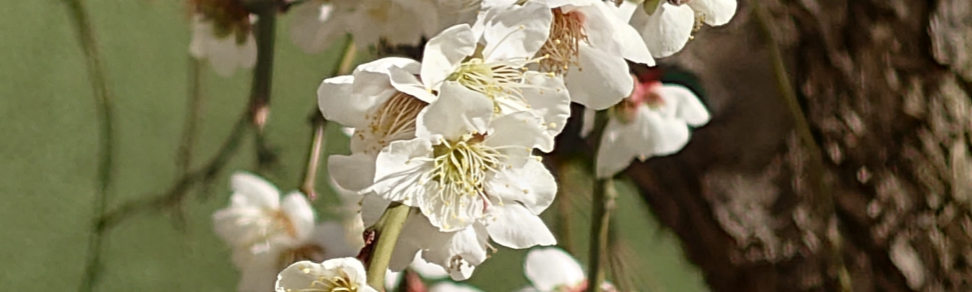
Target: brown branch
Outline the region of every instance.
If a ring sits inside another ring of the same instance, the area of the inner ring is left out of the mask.
[[[201,76],[200,71],[203,62],[189,55],[188,78],[188,90],[187,113],[184,123],[181,137],[181,141],[178,147],[176,161],[177,171],[177,175],[182,176],[188,171],[191,165],[193,150],[196,143],[196,134],[203,106],[201,88]]]
[[[146,211],[157,210],[162,207],[171,207],[183,201],[193,187],[199,185],[204,185],[213,180],[239,148],[241,140],[249,127],[249,115],[245,114],[236,122],[231,132],[216,155],[205,165],[199,169],[187,173],[175,181],[165,192],[149,197],[145,197],[128,202],[102,215],[99,219],[97,225],[98,230],[107,230],[125,219]]]

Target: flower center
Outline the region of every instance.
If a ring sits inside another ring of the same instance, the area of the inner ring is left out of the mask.
[[[650,108],[658,108],[665,104],[665,100],[659,93],[658,89],[662,86],[661,82],[655,81],[639,82],[637,77],[632,76],[635,81],[635,86],[630,96],[624,99],[609,110],[609,115],[624,123],[629,123],[634,120],[638,106],[647,106]]]
[[[447,80],[456,82],[473,91],[481,93],[494,101],[494,113],[500,113],[500,105],[510,102],[529,108],[529,104],[523,94],[523,88],[536,88],[537,86],[524,82],[524,75],[527,70],[526,65],[533,63],[539,63],[544,57],[522,60],[513,59],[500,61],[485,62],[482,58],[474,57],[460,64],[460,68],[448,76]]]
[[[565,73],[570,67],[579,65],[577,59],[579,55],[579,46],[581,42],[588,42],[587,34],[583,27],[585,20],[585,16],[578,12],[574,12],[564,13],[559,7],[552,10],[553,16],[553,21],[550,31],[549,38],[540,50],[538,55],[547,57],[540,61],[541,69],[545,71],[560,74]]]
[[[401,92],[397,92],[375,111],[366,115],[366,117],[370,122],[366,128],[359,131],[355,131],[355,137],[363,141],[374,142],[372,143],[367,143],[366,153],[376,153],[389,144],[394,141],[414,138],[415,131],[415,121],[418,113],[428,104],[416,98]]]
[[[455,218],[459,217],[461,211],[472,201],[476,199],[486,199],[484,183],[489,173],[496,171],[503,167],[502,160],[504,156],[498,149],[482,144],[485,136],[478,134],[468,134],[455,141],[442,140],[440,144],[433,147],[433,169],[423,175],[420,179],[420,183],[432,181],[436,182],[439,189],[438,197],[432,199],[441,201],[439,214]],[[448,225],[443,228],[450,228]]]
[[[340,270],[338,275],[330,278],[323,276],[319,277],[311,283],[309,287],[304,289],[286,289],[287,292],[355,292],[359,291],[359,286],[355,282],[351,280],[349,275],[345,271]],[[300,270],[306,274],[312,273],[310,269],[306,268]]]

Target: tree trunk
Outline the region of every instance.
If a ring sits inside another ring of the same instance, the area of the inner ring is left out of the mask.
[[[638,183],[657,217],[682,239],[687,256],[700,267],[713,291],[972,291],[972,159],[968,153],[972,137],[972,2],[966,0],[909,1],[901,0],[771,0],[758,2],[766,12],[770,38],[763,36],[748,1],[743,1],[733,22],[726,28],[704,28],[672,62],[698,74],[709,94],[713,121],[696,131],[688,147],[677,156],[653,159],[630,167],[627,172]],[[778,45],[812,133],[822,153],[809,153],[794,131],[795,124],[777,87],[769,45]],[[823,177],[824,188],[815,188],[814,171]],[[822,157],[824,169],[813,168],[813,157]]]

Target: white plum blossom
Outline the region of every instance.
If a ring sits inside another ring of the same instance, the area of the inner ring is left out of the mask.
[[[231,178],[232,193],[230,206],[215,213],[213,217],[216,233],[233,248],[233,263],[241,272],[238,290],[244,292],[267,291],[272,288],[275,275],[285,266],[295,261],[307,259],[322,260],[330,258],[355,255],[363,244],[349,243],[343,236],[345,232],[343,226],[336,222],[324,222],[314,226],[315,215],[304,195],[297,192],[288,194],[281,202],[278,190],[270,183],[254,175],[238,171]]]
[[[439,12],[435,0],[309,0],[294,6],[290,34],[295,44],[307,53],[318,53],[350,33],[354,38],[354,42],[359,49],[366,49],[383,41],[388,45],[407,44],[413,45],[418,44],[423,36],[429,37],[437,33],[440,28],[438,17]]]
[[[531,250],[527,255],[524,265],[524,272],[532,286],[517,290],[520,292],[578,292],[586,290],[588,283],[584,272],[577,260],[569,254],[558,248],[554,247],[542,247]],[[616,291],[612,285],[606,282],[601,285],[603,291]]]
[[[275,277],[282,268],[292,263],[303,260],[321,261],[332,258],[354,256],[364,244],[359,242],[349,242],[343,236],[346,232],[341,224],[336,222],[323,222],[316,227],[312,235],[307,241],[291,246],[276,245],[265,251],[254,253],[244,250],[236,249],[233,253],[233,262],[241,274],[238,286],[238,292],[255,292],[268,291],[272,289]]]
[[[416,139],[393,142],[379,153],[376,163],[375,182],[369,189],[385,199],[419,207],[429,220],[443,232],[456,231],[471,225],[473,221],[483,218],[488,209],[521,209],[544,210],[548,205],[556,186],[548,172],[532,154],[532,150],[550,142],[537,129],[529,126],[538,123],[539,118],[530,112],[520,112],[492,119],[493,105],[488,98],[449,80],[444,84],[438,99],[423,110],[417,119]]]
[[[693,33],[701,28],[702,24],[713,26],[720,26],[728,23],[734,15],[737,7],[737,0],[661,0],[647,3],[657,3],[653,11],[646,11],[644,5],[626,1],[620,7],[620,15],[626,19],[630,19],[629,23],[640,32],[643,39],[654,57],[659,58],[669,56],[681,50],[692,37]]]
[[[707,123],[710,118],[708,111],[692,91],[680,85],[666,84],[652,80],[637,83],[632,95],[613,108],[608,122],[605,126],[596,160],[596,175],[600,178],[610,177],[626,168],[633,158],[642,161],[654,156],[670,155],[679,151],[687,144],[690,138],[690,127],[698,127]],[[585,118],[586,130],[590,129],[589,123],[593,118],[593,112],[588,112]]]
[[[367,284],[367,276],[363,264],[358,260],[352,257],[331,259],[320,263],[308,261],[301,261],[291,265],[280,272],[275,285],[275,292],[325,291],[372,292],[378,291]]]
[[[215,22],[205,20],[203,16],[197,14],[192,20],[192,38],[189,50],[192,56],[201,60],[207,60],[214,70],[222,76],[231,76],[238,69],[252,68],[255,64],[257,55],[255,40],[251,32],[247,32],[242,37],[232,33],[225,35],[216,34]]]
[[[213,220],[216,233],[232,247],[256,253],[269,249],[275,245],[293,246],[308,239],[313,231],[315,217],[314,212],[304,195],[298,192],[294,192],[287,195],[281,200],[280,193],[277,188],[265,180],[255,175],[243,172],[236,172],[231,177],[231,187],[233,192],[230,206],[216,212],[213,216]]]
[[[449,27],[426,44],[419,76],[403,70],[392,69],[392,83],[401,91],[426,100],[434,99],[435,95],[445,81],[454,81],[473,91],[486,95],[493,101],[495,114],[499,116],[520,111],[534,111],[544,119],[535,126],[545,129],[550,140],[562,130],[568,116],[570,98],[561,77],[528,70],[527,66],[543,60],[535,57],[547,38],[552,15],[549,9],[540,4],[528,2],[523,5],[498,7],[482,11],[474,25],[462,24]],[[552,148],[540,149],[549,152]]]
[[[633,85],[628,77],[628,67],[625,59],[638,63],[653,66],[654,62],[648,49],[639,36],[637,31],[618,17],[617,7],[599,0],[538,0],[552,11],[553,18],[550,27],[550,35],[537,55],[543,58],[539,64],[543,71],[564,75],[564,81],[573,101],[597,110],[605,109],[615,104],[628,95]]]
[[[394,141],[415,138],[415,119],[419,113],[431,100],[423,100],[402,92],[395,88],[390,80],[389,71],[393,68],[417,74],[421,64],[411,59],[391,57],[378,60],[358,66],[351,75],[340,76],[324,80],[318,90],[318,99],[321,112],[325,118],[354,129],[351,138],[351,155],[331,155],[328,160],[328,166],[336,185],[353,192],[357,192],[373,184],[375,159],[379,151]]]

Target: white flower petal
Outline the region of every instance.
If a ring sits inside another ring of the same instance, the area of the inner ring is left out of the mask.
[[[330,17],[333,7],[331,4],[314,1],[308,1],[295,5],[291,10],[290,38],[296,46],[305,52],[311,54],[320,52],[332,45],[336,39],[343,36],[344,32],[340,23]]]
[[[429,105],[420,112],[416,120],[416,137],[433,137],[437,135],[447,139],[455,139],[467,133],[485,133],[490,119],[493,114],[493,103],[488,97],[468,89],[456,82],[449,81],[443,84],[438,99]]]
[[[639,109],[639,115],[646,121],[642,122],[646,125],[640,137],[647,137],[647,143],[638,143],[634,140],[627,140],[627,146],[631,149],[642,149],[639,154],[639,159],[643,161],[649,157],[659,155],[669,155],[677,152],[683,148],[688,142],[690,134],[687,126],[685,122],[677,119],[662,116],[659,111],[645,108]]]
[[[538,291],[552,291],[559,286],[565,286],[572,287],[586,281],[586,277],[578,262],[570,255],[558,248],[538,248],[530,251],[527,255],[524,267],[525,273],[527,277]]]
[[[665,84],[660,89],[660,94],[668,101],[677,103],[677,117],[684,120],[690,125],[697,127],[706,124],[710,119],[710,115],[703,104],[699,100],[697,96],[690,90],[682,86],[676,85],[669,85]]]
[[[281,205],[281,209],[289,221],[293,229],[288,231],[292,232],[296,242],[300,242],[309,238],[314,229],[315,217],[315,213],[305,195],[299,192],[292,192],[284,197]]]
[[[273,209],[279,208],[279,203],[280,197],[278,189],[273,185],[262,178],[247,172],[236,172],[231,177],[231,187],[234,193],[234,198],[238,194],[240,199],[233,199],[234,204],[238,204],[238,206],[243,206]]]
[[[713,26],[720,26],[729,22],[734,15],[737,7],[737,0],[692,0],[687,3],[695,12],[704,15],[703,21],[707,24]]]
[[[367,125],[365,114],[370,108],[374,107],[377,99],[375,96],[356,96],[351,93],[355,82],[355,77],[348,75],[344,75],[326,79],[321,83],[317,91],[319,108],[325,118],[329,120],[337,122],[343,125],[354,127],[362,127]]]
[[[447,282],[439,282],[431,287],[427,292],[482,292],[482,290],[477,289],[474,287],[467,285],[456,284]]]
[[[319,264],[308,261],[300,261],[289,266],[279,273],[276,285],[276,292],[297,291],[313,287],[321,288],[319,282],[320,278],[331,279],[338,277],[345,278],[345,280],[359,287],[360,291],[375,291],[366,284],[366,275],[363,264],[355,258],[335,258]],[[326,289],[329,287],[322,287]]]
[[[361,215],[364,227],[368,227],[373,226],[380,218],[384,213],[388,206],[390,205],[391,201],[382,198],[376,195],[370,194],[363,196],[361,203]]]
[[[414,139],[393,142],[379,153],[376,160],[375,184],[362,191],[367,192],[373,191],[378,195],[387,200],[402,202],[406,205],[415,206],[413,198],[416,194],[423,195],[431,183],[420,184],[418,180],[420,175],[432,168],[431,161],[421,159],[431,156],[433,150],[430,141],[423,139]]]
[[[475,51],[477,39],[468,24],[459,24],[443,30],[440,34],[430,39],[426,45],[422,61],[421,76],[422,82],[428,88],[438,90],[442,81],[446,79],[450,74],[456,70],[461,62]]]
[[[364,153],[355,153],[350,155],[333,155],[329,156],[327,161],[329,174],[337,185],[342,188],[355,192],[360,191],[374,184],[375,172],[375,157]]]
[[[633,91],[634,82],[628,71],[627,63],[620,56],[611,55],[585,45],[580,45],[579,66],[571,66],[565,78],[566,85],[573,101],[593,109],[598,110],[609,108],[629,95]]]
[[[546,134],[547,127],[536,113],[525,111],[506,115],[495,119],[490,125],[490,131],[483,143],[489,146],[498,147],[518,146],[519,149],[511,149],[510,151],[519,151],[522,149],[524,152],[513,154],[524,155],[529,155],[534,147],[542,151],[549,152],[553,150],[554,142],[553,137]]]
[[[660,58],[669,56],[681,50],[690,38],[695,22],[695,12],[687,5],[676,6],[668,4],[666,1],[661,1],[658,8],[653,15],[647,16],[647,20],[640,30],[643,38],[647,45],[649,50],[655,58]],[[645,14],[644,9],[640,8],[635,13],[637,18],[639,14]],[[635,19],[631,25],[635,25]]]
[[[582,119],[582,124],[580,132],[581,137],[587,137],[593,130],[596,117],[596,111],[589,108],[585,108]]]
[[[420,254],[416,254],[412,262],[409,266],[409,268],[416,272],[422,277],[428,279],[438,279],[443,278],[448,276],[449,274],[444,268],[438,265],[430,263],[422,258]]]
[[[349,242],[344,235],[345,233],[344,227],[341,223],[333,221],[327,221],[319,224],[314,228],[312,239],[313,242],[323,248],[325,253],[323,258],[327,259],[343,257],[355,257],[363,246],[363,241]]]
[[[534,112],[543,118],[543,122],[547,127],[547,132],[551,139],[555,137],[563,130],[570,115],[570,96],[561,76],[556,76],[550,77],[549,75],[532,71],[528,71],[524,77],[527,84],[534,85],[523,89],[523,96],[524,96]]]
[[[550,27],[553,17],[550,8],[540,3],[528,2],[520,6],[512,6],[485,11],[485,23],[486,27],[483,32],[483,37],[486,43],[484,53],[486,62],[519,58],[529,58],[535,55],[544,44],[549,35]]]
[[[555,179],[542,163],[533,159],[528,159],[522,167],[517,167],[506,169],[496,173],[494,177],[488,181],[486,187],[487,193],[496,196],[505,204],[516,202],[522,203],[532,214],[538,215],[551,205],[554,199],[557,191],[557,185]]]
[[[646,44],[637,31],[623,20],[628,18],[621,18],[617,16],[628,12],[620,12],[620,8],[604,2],[594,6],[600,10],[607,24],[610,28],[609,32],[613,42],[619,44],[620,54],[626,59],[636,63],[644,64],[648,66],[654,66],[655,62]],[[623,1],[629,4],[630,1]]]
[[[627,168],[630,163],[631,159],[637,155],[633,149],[629,149],[628,143],[623,143],[627,140],[646,140],[641,131],[644,125],[636,124],[634,120],[629,124],[625,124],[615,119],[610,119],[605,126],[604,130],[597,154],[595,171],[598,178],[604,178],[611,177],[615,174]],[[642,147],[647,147],[647,145],[642,145]]]
[[[464,267],[449,267],[454,263],[453,259],[457,257],[469,265],[476,266],[482,264],[487,258],[487,252],[486,248],[489,236],[485,228],[479,224],[474,224],[469,227],[456,232],[444,233],[440,233],[430,240],[426,240],[428,246],[422,253],[423,258],[428,261],[447,268],[454,278],[457,271]],[[430,223],[423,229],[434,228]],[[431,231],[425,231],[426,234],[436,234]],[[437,233],[437,229],[433,229]]]
[[[607,54],[620,57],[621,51],[620,44],[614,39],[614,34],[618,28],[615,27],[615,23],[611,20],[615,18],[614,12],[604,9],[604,5],[610,5],[599,1],[585,6],[581,6],[571,11],[574,13],[580,13],[584,15],[584,22],[583,26],[587,37],[587,43],[594,48],[602,51]]]
[[[412,73],[402,69],[392,69],[390,72],[391,83],[393,87],[399,91],[417,98],[428,103],[434,102],[437,98],[430,90],[426,88],[418,78]]]
[[[487,211],[489,218],[487,218],[488,224],[487,229],[492,240],[501,245],[517,249],[527,248],[538,245],[552,245],[556,244],[556,240],[542,220],[537,216],[532,213],[519,203],[515,202],[507,202],[502,205],[494,205],[489,207]]]

